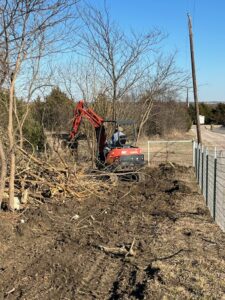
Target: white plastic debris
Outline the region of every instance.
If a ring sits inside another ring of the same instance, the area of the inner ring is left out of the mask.
[[[20,201],[18,197],[14,197],[14,201],[13,205],[14,203],[14,208],[15,210],[19,210],[20,208]]]
[[[70,219],[73,220],[77,220],[81,217],[77,214],[76,214]]]

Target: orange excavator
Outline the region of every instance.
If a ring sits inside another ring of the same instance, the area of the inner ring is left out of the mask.
[[[133,145],[136,138],[134,122],[132,121],[113,121],[105,120],[101,117],[96,114],[93,110],[85,105],[84,100],[80,100],[77,104],[74,110],[74,116],[72,128],[69,137],[71,146],[76,139],[82,119],[82,118],[86,118],[91,124],[95,128],[97,144],[96,166],[100,169],[105,169],[109,171],[118,172],[126,172],[133,171],[138,169],[144,165],[144,156],[140,148]],[[131,143],[126,143],[126,137],[124,133],[121,139],[119,135],[116,143],[108,142],[106,132],[105,123],[112,123],[115,129],[121,126],[126,126],[133,127],[133,130],[128,130],[133,132],[133,138],[130,138]]]

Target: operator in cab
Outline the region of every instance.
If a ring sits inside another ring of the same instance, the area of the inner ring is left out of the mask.
[[[108,141],[105,146],[103,151],[104,153],[105,158],[110,150],[115,147],[123,147],[124,144],[125,146],[126,140],[126,136],[123,132],[123,128],[121,126],[117,126],[115,130],[113,135],[112,136],[111,140]]]
[[[114,147],[118,147],[123,146],[126,142],[126,136],[123,132],[123,128],[121,126],[117,126],[119,127],[116,127],[114,134],[112,136],[110,143],[110,145]]]

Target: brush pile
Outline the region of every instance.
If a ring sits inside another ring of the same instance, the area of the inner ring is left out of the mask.
[[[99,198],[105,197],[106,194],[110,192],[114,185],[110,180],[99,180],[100,176],[95,174],[87,174],[84,169],[76,170],[75,166],[69,167],[61,158],[61,163],[50,163],[46,160],[40,159],[26,152],[25,150],[18,148],[19,153],[16,167],[15,184],[15,198],[22,204],[26,204],[28,199],[40,202],[46,202],[53,198],[57,200],[61,200],[63,201],[67,198],[73,198],[77,200],[81,200],[94,195]],[[5,198],[8,197],[8,177],[6,183]]]

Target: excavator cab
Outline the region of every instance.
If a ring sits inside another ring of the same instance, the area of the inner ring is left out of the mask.
[[[98,146],[99,151],[97,157],[97,164],[96,164],[98,168],[104,168],[119,172],[124,171],[131,171],[144,165],[144,156],[141,152],[140,148],[136,147],[136,132],[135,123],[130,120],[121,120],[119,121],[105,121],[101,127],[98,132],[97,140]],[[113,142],[113,133],[111,139],[107,140],[105,138],[105,143],[103,148],[102,142],[106,136],[106,130],[105,126],[112,134],[112,128],[114,128],[113,132],[115,133],[119,132],[118,134],[116,142]],[[122,128],[122,135],[119,134]],[[102,133],[104,135],[103,139]]]
[[[120,120],[116,122],[118,128],[122,128],[124,136],[119,137],[118,147],[119,146],[125,148],[134,147],[136,144],[137,138],[136,129],[134,121],[130,120]]]

